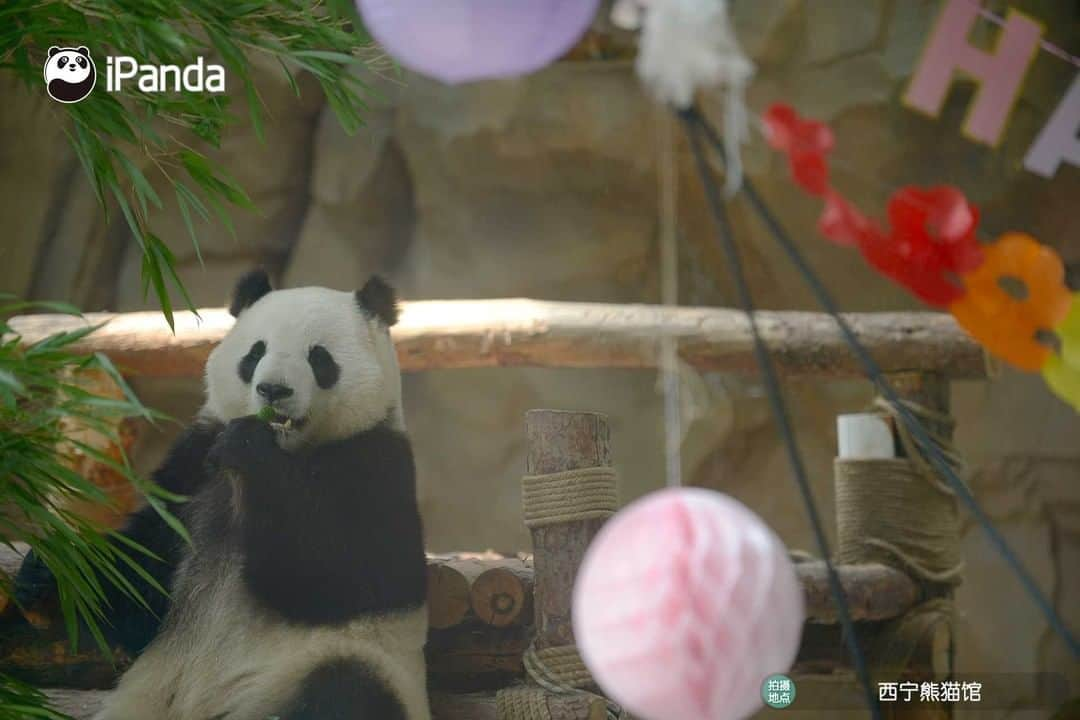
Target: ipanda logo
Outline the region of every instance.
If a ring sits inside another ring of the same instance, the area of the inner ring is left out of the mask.
[[[148,93],[177,92],[181,91],[219,93],[225,92],[225,74],[222,65],[208,64],[200,57],[192,64],[185,66],[140,64],[135,58],[128,56],[107,56],[106,61],[106,91],[118,92],[133,81],[140,91]],[[74,103],[85,99],[96,85],[97,68],[86,46],[64,47],[52,46],[49,50],[49,56],[43,71],[48,93],[53,99],[63,103]]]
[[[62,103],[74,103],[82,100],[89,95],[96,83],[96,67],[85,45],[75,48],[52,46],[49,50],[49,55],[44,68],[44,76],[48,94],[55,100]]]

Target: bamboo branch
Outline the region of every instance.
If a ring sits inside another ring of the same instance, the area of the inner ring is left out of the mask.
[[[419,301],[403,304],[402,320],[392,331],[403,371],[461,368],[519,366],[601,368],[656,368],[661,338],[677,340],[681,358],[693,367],[707,371],[754,372],[756,368],[749,326],[741,312],[729,309],[553,302],[522,299]],[[159,312],[91,313],[82,319],[56,315],[32,315],[13,318],[11,325],[27,344],[39,341],[54,333],[100,323],[107,324],[74,347],[81,352],[102,352],[133,374],[155,377],[199,377],[208,354],[233,324],[233,319],[222,309],[201,309],[201,321],[189,312],[177,312],[175,336]],[[986,377],[986,361],[982,349],[947,315],[931,313],[867,313],[845,315],[884,371],[935,370],[953,379],[977,379]],[[829,315],[819,313],[759,311],[759,326],[780,370],[787,375],[862,376],[861,370]]]

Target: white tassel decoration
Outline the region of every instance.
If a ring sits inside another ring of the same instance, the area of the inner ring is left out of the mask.
[[[644,13],[644,2],[641,0],[616,0],[613,5],[610,18],[613,25],[623,30],[630,31],[636,31],[640,29],[642,20]]]
[[[726,190],[731,195],[741,186],[742,172],[739,150],[748,137],[748,124],[745,103],[745,88],[756,69],[738,44],[729,17],[727,0],[618,0],[612,11],[612,21],[622,27],[641,25],[640,44],[636,67],[639,76],[658,101],[682,109],[691,107],[697,90],[714,87],[726,88],[723,138],[727,160]]]

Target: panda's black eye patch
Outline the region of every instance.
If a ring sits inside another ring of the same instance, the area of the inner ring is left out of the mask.
[[[67,64],[67,60],[66,56],[62,55],[61,55],[58,60],[58,67],[62,67]]]
[[[248,352],[241,360],[238,365],[238,373],[242,381],[246,384],[250,384],[256,367],[266,352],[266,344],[262,341],[257,341],[252,346]]]
[[[318,386],[323,389],[329,389],[335,385],[340,375],[340,368],[334,360],[330,352],[320,345],[316,345],[310,349],[308,359]]]
[[[84,68],[88,65],[85,59],[81,57],[79,57],[78,59],[77,57],[77,62],[80,67]]]

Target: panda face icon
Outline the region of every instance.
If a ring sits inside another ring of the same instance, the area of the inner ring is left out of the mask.
[[[96,68],[87,48],[83,45],[75,48],[52,46],[49,50],[49,56],[44,69],[44,76],[49,96],[60,103],[73,103],[83,100],[90,94],[96,83]]]

